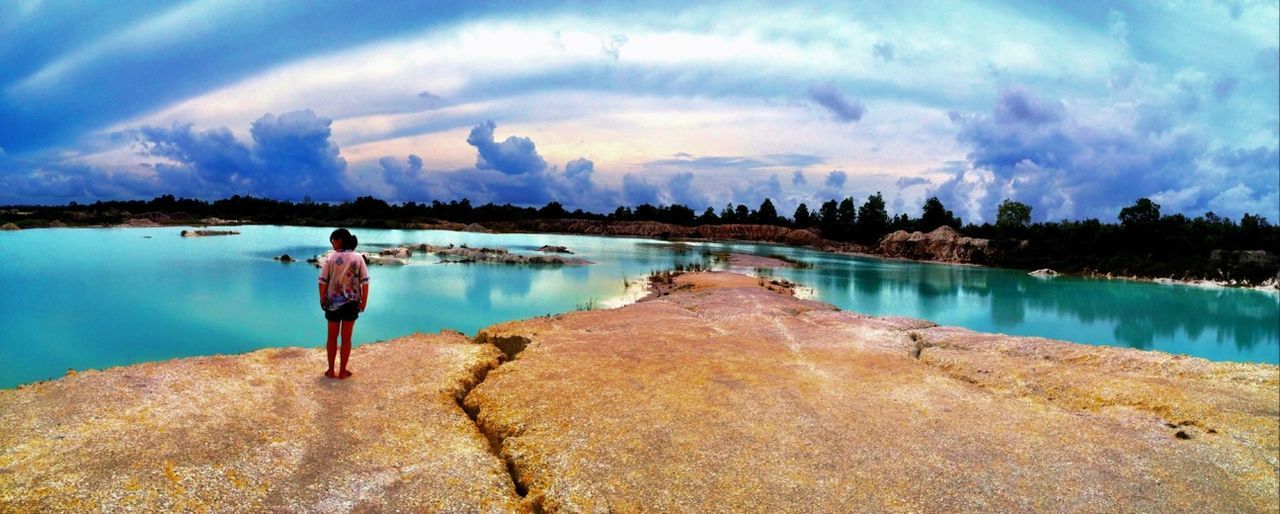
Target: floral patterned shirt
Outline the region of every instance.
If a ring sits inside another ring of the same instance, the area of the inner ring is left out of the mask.
[[[351,302],[360,302],[362,293],[362,286],[369,284],[369,276],[366,264],[363,257],[358,253],[351,251],[338,251],[330,254],[323,261],[319,275],[319,284],[326,285],[327,310],[333,311],[345,304]]]

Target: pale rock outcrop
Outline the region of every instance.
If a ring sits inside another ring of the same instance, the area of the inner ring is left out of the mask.
[[[883,237],[877,246],[876,253],[888,257],[945,262],[981,264],[989,261],[990,240],[962,236],[955,229],[944,225],[928,233],[916,232],[896,231]]]
[[[464,405],[512,468],[529,505],[551,512],[857,512],[861,511],[952,512],[1276,511],[1279,407],[1277,366],[1219,363],[1165,354],[969,332],[904,318],[871,318],[768,291],[746,276],[716,273],[679,276],[673,293],[615,310],[581,312],[502,324],[482,330],[478,338],[515,355],[467,395]]]
[[[488,444],[456,402],[500,360],[498,349],[474,344],[457,332],[432,335],[421,334],[355,348],[351,360],[356,376],[345,380],[324,378],[324,349],[272,348],[234,356],[197,357],[89,372],[0,392],[0,511],[7,512],[324,512],[345,511],[512,512],[518,508],[518,499],[503,463],[491,454]]]
[[[401,247],[394,248],[390,248],[382,250],[377,255],[392,257],[400,259],[408,259],[412,256],[412,252],[409,248]]]
[[[13,223],[6,223],[0,226],[0,231],[13,231],[20,230],[20,227]]]
[[[394,266],[400,266],[407,265],[409,261],[407,258],[400,258],[392,256],[367,253],[365,252],[355,252],[362,257],[367,265]],[[318,267],[322,267],[323,263],[335,253],[333,249],[319,256],[307,260],[307,262],[312,264]]]
[[[1038,269],[1030,272],[1027,274],[1031,276],[1042,277],[1052,277],[1060,274],[1054,270],[1046,268],[1042,269]]]
[[[522,265],[580,265],[593,264],[593,262],[585,259],[574,257],[566,257],[559,255],[526,255],[514,254],[503,248],[472,248],[465,245],[456,246],[452,244],[445,246],[436,246],[424,243],[411,247],[420,251],[440,257],[441,262],[458,263],[488,263]]]
[[[519,229],[536,232],[553,232],[592,235],[625,236],[638,236],[654,238],[698,238],[718,240],[735,240],[772,242],[803,246],[820,246],[828,242],[821,237],[815,229],[795,229],[771,225],[737,224],[686,226],[650,221],[615,221],[568,219],[521,220],[516,225]]]
[[[432,220],[427,222],[407,223],[404,228],[424,230],[442,230],[487,233],[491,231],[483,226],[476,223],[465,224],[461,223],[442,220]]]
[[[180,234],[183,237],[202,237],[215,236],[238,235],[241,233],[233,230],[213,230],[197,229],[195,230],[182,230]]]
[[[159,227],[163,225],[153,220],[146,218],[128,218],[115,226],[117,227]]]

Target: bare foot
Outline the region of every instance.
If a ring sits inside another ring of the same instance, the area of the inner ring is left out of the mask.
[[[337,377],[332,369],[330,369],[326,371],[324,375],[329,378],[337,378]]]
[[[343,369],[340,373],[338,377],[340,379],[345,379],[350,377],[354,374],[351,371]]]

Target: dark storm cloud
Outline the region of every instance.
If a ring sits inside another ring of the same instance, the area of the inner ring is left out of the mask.
[[[311,109],[279,115],[266,114],[252,124],[250,133],[254,143],[251,147],[237,140],[226,127],[195,132],[190,124],[176,124],[169,128],[145,126],[137,130],[136,137],[146,155],[165,158],[172,162],[155,163],[155,168],[164,182],[185,175],[194,175],[196,192],[183,187],[173,192],[202,196],[236,193],[297,200],[310,196],[317,200],[336,200],[346,198],[343,172],[347,162],[340,156],[338,146],[331,141],[331,120],[317,116]]]
[[[1001,92],[990,114],[968,115],[952,113],[952,120],[959,128],[958,142],[969,148],[966,162],[951,167],[951,178],[933,190],[947,206],[981,205],[981,212],[965,212],[970,217],[992,220],[996,205],[1006,196],[1033,205],[1037,219],[1065,217],[1097,217],[1110,220],[1120,208],[1140,197],[1166,197],[1177,203],[1168,210],[1200,213],[1211,208],[1217,196],[1240,185],[1247,186],[1254,201],[1274,195],[1278,186],[1275,177],[1276,149],[1263,147],[1250,150],[1213,149],[1204,135],[1189,131],[1147,131],[1122,125],[1101,126],[1077,123],[1061,103],[1043,99],[1020,87]],[[1157,117],[1176,117],[1186,106],[1175,103],[1151,107]]]
[[[495,142],[493,133],[497,125],[492,121],[487,121],[474,127],[467,139],[467,143],[477,148],[478,152],[476,167],[480,169],[492,169],[511,175],[543,171],[546,167],[546,161],[537,153],[535,145],[531,139],[526,137],[511,136],[501,142]]]
[[[845,122],[855,122],[861,119],[865,111],[864,105],[856,99],[848,99],[832,84],[812,86],[809,90],[809,98],[828,110],[839,120]]]

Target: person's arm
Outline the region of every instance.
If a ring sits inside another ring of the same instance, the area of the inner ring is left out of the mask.
[[[367,266],[362,259],[358,264],[359,276],[362,292],[360,299],[360,311],[363,312],[366,308],[369,296],[369,288],[370,278]]]
[[[322,308],[327,308],[327,295],[329,263],[327,259],[321,264],[321,268],[318,279],[318,284],[319,298]]]

